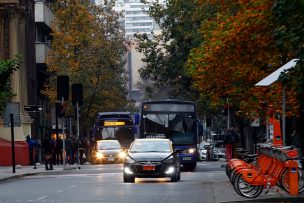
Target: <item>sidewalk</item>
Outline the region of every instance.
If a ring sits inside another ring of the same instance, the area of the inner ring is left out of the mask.
[[[53,166],[54,170],[45,170],[45,166],[38,163],[37,165],[36,163],[36,169],[34,169],[34,166],[26,166],[16,165],[15,172],[14,174],[13,171],[13,167],[11,166],[1,166],[0,169],[0,182],[2,181],[19,178],[21,177],[39,174],[50,174],[55,173],[59,171],[70,170],[77,169],[78,166],[76,165],[71,166],[67,165],[65,165],[65,169],[64,170],[62,165],[55,165]]]

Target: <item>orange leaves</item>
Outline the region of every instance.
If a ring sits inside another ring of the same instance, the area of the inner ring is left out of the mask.
[[[225,5],[220,8],[215,18],[202,23],[201,31],[205,41],[197,48],[191,52],[187,65],[192,68],[190,72],[195,82],[195,86],[199,89],[201,95],[209,95],[216,103],[218,98],[224,95],[231,97],[234,102],[234,106],[241,109],[245,115],[254,108],[253,102],[262,95],[257,94],[253,94],[254,84],[275,68],[269,66],[267,72],[261,69],[269,63],[273,63],[278,61],[277,54],[272,38],[271,32],[272,24],[270,20],[270,9],[273,1],[269,1],[258,0],[253,2],[251,1],[241,0],[230,5]]]

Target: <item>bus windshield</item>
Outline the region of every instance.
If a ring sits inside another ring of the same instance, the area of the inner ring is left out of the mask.
[[[117,139],[122,146],[124,147],[128,147],[131,142],[134,138],[133,131],[131,126],[118,126],[120,127],[114,126],[107,126],[109,127],[101,126],[97,126],[96,128],[96,132],[95,137],[101,140],[113,139]]]
[[[186,113],[182,112],[172,113],[165,113],[146,113],[143,115],[143,119],[144,131],[145,137],[162,137],[171,139],[174,144],[177,145],[194,144],[196,140],[195,134],[196,128],[195,124],[196,122],[194,113]]]

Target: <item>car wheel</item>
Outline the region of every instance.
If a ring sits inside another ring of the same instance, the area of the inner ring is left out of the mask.
[[[180,170],[179,170],[177,178],[178,182],[181,178],[181,175]]]
[[[135,177],[133,176],[129,176],[125,174],[123,174],[123,178],[124,182],[129,183],[134,183],[135,181]]]
[[[175,172],[176,171],[173,175],[172,173],[171,180],[171,182],[177,182],[178,181],[180,177],[179,178],[180,175],[178,171],[177,170],[176,168]]]

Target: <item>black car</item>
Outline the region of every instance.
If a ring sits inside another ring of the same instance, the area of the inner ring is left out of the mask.
[[[178,152],[173,150],[172,142],[168,139],[147,138],[145,139],[136,139],[131,145],[124,161],[124,165],[123,176],[124,182],[134,182],[135,178],[149,178],[170,177],[172,182],[180,181],[180,164],[178,156]]]

